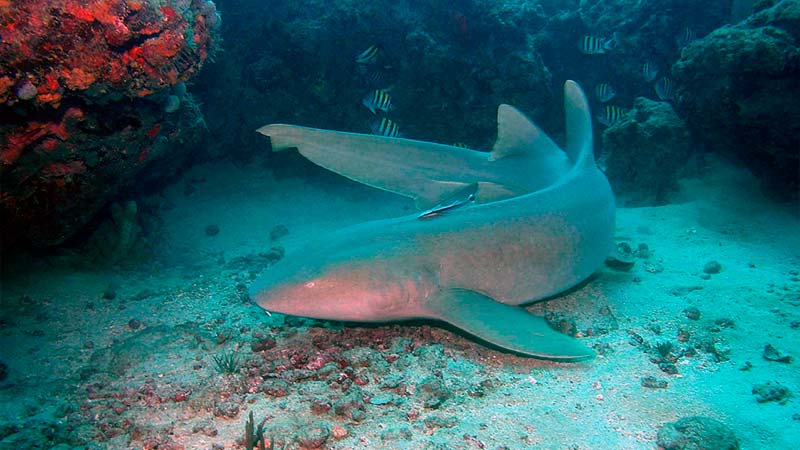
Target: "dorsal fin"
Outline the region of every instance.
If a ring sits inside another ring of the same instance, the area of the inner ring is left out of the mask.
[[[546,157],[563,154],[561,149],[540,129],[518,110],[512,106],[502,103],[498,108],[498,122],[497,139],[493,147],[489,160],[494,161],[508,156],[538,153],[537,157]]]
[[[571,80],[567,80],[564,86],[566,125],[566,152],[572,162],[579,168],[589,168],[595,166],[593,143],[592,120],[587,99],[584,93],[578,84]]]

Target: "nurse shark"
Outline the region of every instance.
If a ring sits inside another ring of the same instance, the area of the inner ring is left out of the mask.
[[[249,287],[250,298],[267,311],[323,319],[360,322],[386,322],[413,319],[432,319],[446,322],[495,346],[526,356],[568,362],[590,359],[595,354],[577,340],[552,330],[543,318],[532,315],[519,306],[556,295],[590,277],[612,250],[615,204],[607,179],[594,162],[591,117],[585,94],[575,82],[567,81],[564,86],[566,118],[566,147],[564,151],[520,112],[507,104],[498,108],[498,138],[490,153],[413,140],[332,131],[277,124],[264,126],[257,131],[270,137],[274,152],[295,147],[308,160],[356,181],[415,199],[422,211],[402,217],[366,222],[319,235],[260,275]]]

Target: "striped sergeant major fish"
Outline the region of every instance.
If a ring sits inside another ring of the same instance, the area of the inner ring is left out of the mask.
[[[645,81],[649,83],[653,81],[658,76],[659,72],[658,67],[654,64],[647,62],[645,62],[642,67],[642,75]]]
[[[665,101],[672,100],[675,96],[675,92],[673,83],[670,78],[663,77],[656,82],[654,86],[655,91],[660,100]]]
[[[379,120],[374,121],[371,126],[371,131],[373,135],[388,137],[397,137],[400,135],[399,130],[399,126],[393,121],[385,117],[384,117]]]
[[[604,54],[616,48],[618,44],[618,33],[615,32],[613,37],[607,39],[594,36],[583,36],[583,37],[579,44],[579,48],[582,53],[589,55],[600,54]]]
[[[613,105],[607,105],[603,110],[601,115],[597,116],[598,122],[607,127],[609,127],[613,125],[623,118],[627,112],[626,110],[617,106]]]
[[[359,64],[371,64],[375,63],[378,56],[380,52],[380,47],[376,44],[371,45],[365,50],[356,56],[355,62]]]
[[[362,99],[362,103],[374,114],[378,111],[388,112],[389,110],[393,108],[391,95],[386,90],[378,89],[369,93]]]
[[[595,96],[599,102],[604,103],[608,102],[616,96],[616,92],[612,86],[606,83],[600,83],[595,86],[594,90]]]
[[[693,29],[687,26],[683,28],[683,30],[677,35],[675,39],[680,50],[687,46],[694,41],[696,37],[695,33]]]

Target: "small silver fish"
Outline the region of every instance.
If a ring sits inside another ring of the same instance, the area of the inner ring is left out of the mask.
[[[581,52],[588,55],[603,54],[614,49],[617,45],[616,33],[614,37],[608,39],[592,36],[584,36],[579,44],[579,48]]]
[[[603,110],[602,114],[597,117],[598,122],[605,126],[609,127],[613,125],[619,121],[627,112],[626,110],[617,106],[613,105],[607,105]]]
[[[420,213],[417,217],[420,221],[437,217],[454,209],[472,205],[476,199],[476,194],[479,187],[479,183],[472,183],[457,193],[449,199],[427,210]]]
[[[356,56],[355,62],[359,64],[371,64],[375,62],[380,52],[380,47],[374,43],[365,50]]]
[[[662,101],[668,101],[673,99],[675,95],[673,83],[671,79],[664,77],[662,77],[655,83],[654,88],[657,95]]]
[[[382,89],[378,89],[369,93],[362,99],[362,103],[375,115],[377,110],[387,112],[393,108],[392,99],[389,93]]]
[[[371,126],[372,134],[380,136],[391,137],[398,137],[400,133],[399,132],[399,126],[393,121],[383,116],[379,121],[377,119]]]
[[[604,103],[608,102],[616,96],[616,92],[612,86],[606,83],[600,83],[595,86],[594,90],[595,96],[599,102]]]
[[[645,62],[642,67],[642,75],[645,81],[649,83],[653,81],[658,76],[659,70],[657,66],[648,62]]]

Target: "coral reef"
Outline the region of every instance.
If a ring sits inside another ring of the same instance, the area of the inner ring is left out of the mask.
[[[688,130],[669,103],[652,101],[640,96],[634,103],[634,109],[622,119],[603,132],[603,150],[608,156],[605,161],[606,171],[617,195],[631,203],[653,202],[664,203],[667,199],[667,195],[675,188],[677,173],[686,162],[690,151]]]
[[[800,90],[800,3],[786,0],[758,12],[745,21],[718,29],[705,38],[686,48],[682,57],[672,69],[679,83],[678,96],[679,111],[686,115],[688,124],[695,137],[711,149],[733,156],[744,162],[775,194],[788,197],[797,196],[800,180],[800,105],[793,94]]]
[[[181,160],[201,134],[202,116],[188,93],[169,118],[162,107],[166,91],[195,75],[214,48],[219,17],[211,1],[99,0],[33,0],[0,4],[0,113],[5,118],[0,128],[0,176],[4,181],[0,197],[0,220],[4,229],[3,248],[22,238],[35,246],[58,245],[88,222],[101,207],[145,168]],[[184,139],[183,151],[167,141]]]
[[[0,102],[8,106],[24,101],[57,107],[65,95],[76,93],[97,99],[117,97],[121,95],[143,97],[187,79],[197,71],[211,49],[213,40],[211,31],[218,20],[214,3],[201,0],[186,1],[110,0],[30,0],[0,7],[1,34],[4,45],[0,47],[0,59],[3,68],[0,78]]]

